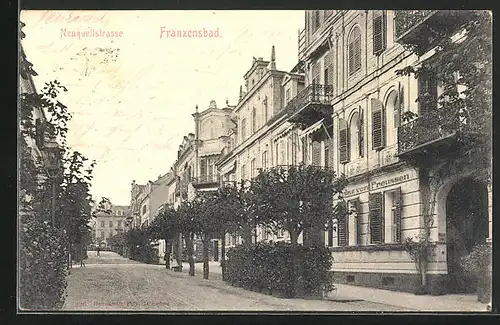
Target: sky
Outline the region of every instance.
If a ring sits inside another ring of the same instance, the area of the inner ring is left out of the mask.
[[[177,151],[183,136],[194,131],[193,113],[197,104],[202,112],[213,99],[219,107],[224,107],[227,99],[230,105],[236,105],[245,72],[251,67],[253,57],[262,57],[269,61],[272,46],[275,45],[277,69],[289,71],[297,64],[298,31],[304,27],[304,11],[22,11],[20,20],[27,25],[22,29],[26,35],[23,45],[27,57],[38,74],[34,79],[37,89],[41,89],[44,83],[58,79],[68,90],[58,99],[67,106],[73,117],[68,125],[68,145],[90,159],[96,159],[91,191],[94,197],[108,197],[115,205],[129,205],[132,180],[142,184],[168,172],[177,157]],[[169,31],[200,30],[218,32],[218,37],[173,37]]]

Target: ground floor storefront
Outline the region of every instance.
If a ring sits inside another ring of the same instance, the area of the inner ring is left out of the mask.
[[[478,291],[478,283],[463,264],[463,259],[478,247],[491,242],[492,206],[492,188],[486,184],[471,177],[465,173],[451,176],[429,182],[421,171],[401,164],[399,167],[356,179],[350,182],[345,192],[345,197],[353,213],[343,220],[338,220],[336,232],[333,237],[332,254],[334,261],[333,271],[335,282],[397,291],[416,292],[422,285],[422,275],[418,272],[415,261],[408,252],[405,244],[407,237],[416,240],[428,231],[428,240],[433,243],[425,271],[425,279],[431,294],[470,294]],[[485,281],[491,282],[491,271],[485,273]]]

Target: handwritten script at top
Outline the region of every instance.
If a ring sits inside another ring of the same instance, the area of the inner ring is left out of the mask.
[[[42,16],[38,23],[51,24],[61,24],[82,23],[97,24],[108,25],[107,14],[99,11],[82,13],[76,12],[47,11],[46,11]]]

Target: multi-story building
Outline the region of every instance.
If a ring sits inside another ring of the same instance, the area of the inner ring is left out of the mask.
[[[245,89],[240,89],[240,99],[233,112],[234,126],[227,130],[226,145],[222,157],[217,164],[221,177],[221,184],[229,182],[239,184],[245,180],[250,180],[256,176],[259,170],[280,165],[295,165],[301,163],[318,166],[331,165],[328,153],[330,146],[322,137],[313,137],[315,130],[319,134],[323,134],[325,128],[314,122],[305,130],[289,120],[288,115],[290,108],[300,104],[301,98],[299,94],[310,95],[304,87],[304,76],[299,65],[290,72],[276,70],[276,54],[273,46],[270,61],[266,61],[261,58],[254,58],[253,63],[248,72],[244,75],[245,83]],[[259,227],[254,230],[254,240],[268,240],[281,241],[289,239],[289,234],[282,232],[278,234],[272,234],[266,229]],[[228,248],[240,243],[242,239],[238,236],[227,234],[226,241]],[[302,234],[297,240],[302,243]]]
[[[127,225],[127,219],[130,214],[129,206],[117,206],[107,202],[101,209],[103,211],[97,211],[91,225],[94,241],[95,244],[99,244],[104,247],[108,247],[108,240],[116,234],[126,232],[129,228]]]
[[[454,236],[467,231],[478,235],[482,241],[491,236],[491,226],[488,234],[488,224],[491,220],[491,188],[468,178],[466,170],[456,175],[450,175],[435,184],[429,181],[429,175],[438,170],[438,163],[432,167],[425,165],[425,154],[430,150],[441,153],[441,158],[446,160],[448,134],[440,134],[436,121],[427,120],[427,113],[436,109],[416,102],[418,95],[431,92],[436,99],[443,87],[431,77],[422,75],[417,79],[407,76],[398,76],[395,70],[436,60],[427,37],[418,37],[430,28],[443,28],[444,21],[450,27],[458,26],[463,18],[462,14],[451,15],[446,11],[406,11],[364,10],[342,11],[315,10],[306,12],[306,24],[299,43],[300,57],[306,68],[306,89],[310,89],[309,95],[299,94],[300,103],[289,110],[289,121],[310,123],[331,118],[333,124],[331,144],[334,170],[348,176],[349,183],[344,195],[354,213],[336,224],[337,230],[327,234],[326,244],[332,247],[334,262],[333,270],[337,281],[397,290],[413,291],[418,287],[419,279],[414,263],[402,245],[407,238],[419,235],[424,228],[424,210],[428,201],[435,197],[432,215],[434,221],[430,230],[430,240],[437,244],[426,271],[433,292],[443,291],[446,284],[461,276],[453,268],[460,253],[453,244]],[[459,214],[469,213],[482,216],[468,230],[458,221],[454,226],[450,223],[450,213]],[[459,188],[465,188],[481,197],[473,207],[460,206],[458,196]],[[419,56],[403,49],[402,43],[411,43],[424,47]],[[407,111],[418,113],[418,119],[405,124],[400,117]],[[424,156],[418,164],[413,163],[418,155]],[[451,229],[461,229],[453,235]],[[411,138],[418,131],[421,135]]]

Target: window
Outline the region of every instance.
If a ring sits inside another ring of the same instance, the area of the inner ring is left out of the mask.
[[[320,11],[318,10],[314,10],[313,13],[313,32],[314,32],[319,28],[320,24]]]
[[[354,159],[358,158],[360,152],[359,148],[360,122],[359,114],[360,113],[356,112],[352,115],[350,122],[349,131],[349,146],[350,154],[349,152],[350,157],[348,157],[352,160],[356,160]]]
[[[371,99],[372,113],[372,148],[376,150],[382,149],[385,145],[386,141],[385,136],[386,138],[385,125],[385,110],[383,105],[381,101],[377,99]]]
[[[379,55],[386,49],[387,43],[387,23],[386,12],[382,10],[378,10],[373,12],[373,55]]]
[[[256,159],[254,157],[251,161],[251,178],[253,179],[256,175],[256,162],[255,164]]]
[[[105,222],[103,221],[101,221],[101,227],[105,227]]]
[[[419,115],[421,116],[433,111],[437,105],[437,82],[436,77],[428,73],[423,73],[419,75],[419,96],[418,100],[419,104]]]
[[[105,232],[103,231],[102,230],[100,235],[102,236],[100,236],[102,241],[103,240],[105,239]]]
[[[263,227],[262,230],[262,239],[264,240],[268,240],[268,231],[266,227]]]
[[[278,229],[277,232],[277,237],[280,238],[284,238],[284,230],[282,229]]]
[[[281,165],[286,165],[286,150],[285,141],[284,139],[280,139],[279,144],[279,159],[278,163]]]
[[[351,32],[349,39],[348,46],[348,55],[349,55],[348,59],[349,75],[353,74],[361,69],[361,33],[360,28],[356,26]]]
[[[347,124],[346,120],[341,118],[340,120],[339,118],[339,153],[340,163],[345,163],[349,161],[349,134],[347,128]]]
[[[263,169],[267,168],[267,151],[264,151],[262,154],[262,167]]]
[[[289,103],[288,102],[290,101],[290,89],[288,89],[286,90],[285,99],[285,105]]]
[[[254,106],[252,109],[252,135],[255,131],[256,133],[257,127],[257,118],[256,109]]]
[[[339,246],[347,246],[349,243],[349,216],[345,214],[346,215],[339,216],[337,221],[338,245]],[[342,211],[346,211],[346,209],[345,202],[339,202],[340,205],[343,206],[340,210]]]
[[[242,180],[246,180],[247,179],[246,170],[246,166],[244,163],[241,167],[241,178]]]
[[[399,125],[399,121],[400,117],[399,113],[400,109],[399,98],[399,93],[396,91],[391,91],[387,98],[386,103],[386,110],[387,128],[386,132],[387,134],[387,145],[391,145],[396,143],[397,135],[397,128]]]
[[[246,118],[244,118],[241,123],[241,138],[243,142],[246,138]]]
[[[147,210],[147,206],[145,204],[142,208],[142,214],[145,214]]]
[[[396,189],[391,191],[386,192],[385,195],[385,243],[401,243],[401,217],[402,201],[401,188]]]
[[[320,82],[320,76],[321,72],[320,63],[321,62],[317,61],[313,63],[311,73],[312,71],[312,84],[319,84]]]
[[[383,210],[384,202],[382,193],[374,193],[369,195],[369,211],[370,233],[370,244],[380,244],[384,242],[384,221]]]
[[[319,141],[312,141],[312,165],[315,166],[321,166],[321,142]]]
[[[113,226],[113,221],[110,220],[109,223],[109,227],[112,228]]]
[[[325,55],[324,60],[324,84],[327,85],[333,85],[334,79],[335,78],[334,73],[334,69],[335,59],[334,52],[335,51],[331,50]]]
[[[350,245],[361,245],[361,233],[362,235],[361,226],[361,215],[360,202],[358,198],[348,201],[349,209],[350,213],[349,218],[349,229],[352,231],[349,235]]]

